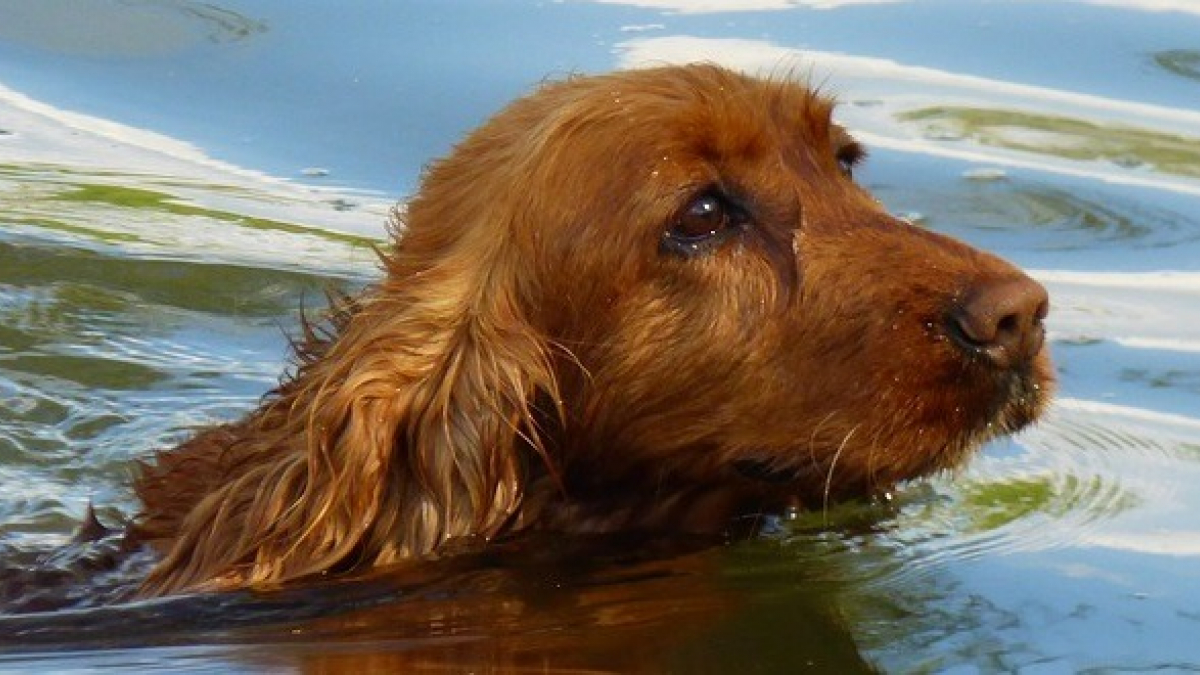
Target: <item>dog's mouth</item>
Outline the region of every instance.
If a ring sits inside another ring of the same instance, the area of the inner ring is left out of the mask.
[[[887,483],[917,478],[960,465],[984,445],[996,438],[1018,432],[1035,423],[1043,413],[1053,388],[1053,383],[1032,377],[1012,379],[1008,394],[989,410],[982,411],[977,420],[957,430],[942,429],[922,436],[923,443],[917,442],[913,445],[901,444],[909,460],[894,468],[900,472],[892,475],[880,467],[864,483],[871,484],[877,479]],[[827,481],[836,477],[838,482],[860,483],[848,477],[856,475],[856,466],[852,463],[837,470],[822,463],[804,462],[798,465],[780,456],[743,457],[733,460],[729,466],[741,478],[767,487],[792,486],[804,487],[814,480]],[[916,437],[909,435],[907,441],[913,444]]]
[[[797,479],[797,471],[791,467],[781,467],[768,461],[753,459],[741,459],[733,462],[734,469],[743,477],[750,480],[775,485],[781,485],[793,482]]]
[[[765,446],[728,459],[728,471],[765,494],[795,493],[802,499],[834,500],[890,490],[897,484],[961,466],[989,441],[1026,429],[1041,418],[1052,396],[1055,384],[1047,364],[1034,360],[999,373],[980,372],[960,393],[937,401],[945,406],[961,406],[959,417],[940,416],[935,413],[887,427],[892,432],[886,435],[871,431],[879,420],[863,419],[854,440],[865,439],[876,444],[865,448],[850,444],[848,435],[840,446],[813,446],[811,442],[801,452],[796,448]]]
[[[1047,405],[1052,393],[1054,385],[1052,379],[1038,376],[1034,371],[1034,367],[1032,362],[1022,369],[1007,373],[998,383],[997,388],[1000,392],[996,397],[996,402],[983,418],[983,443],[996,436],[1016,433],[1032,425],[1039,419]]]

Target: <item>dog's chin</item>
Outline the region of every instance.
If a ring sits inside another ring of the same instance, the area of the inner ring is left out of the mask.
[[[976,424],[952,430],[917,429],[893,434],[895,454],[909,459],[901,472],[889,475],[877,467],[856,479],[854,467],[812,461],[812,448],[794,453],[764,452],[732,460],[729,465],[737,476],[767,492],[775,493],[792,492],[801,497],[811,497],[814,491],[824,499],[868,498],[893,490],[897,484],[961,467],[989,442],[1024,430],[1036,423],[1045,411],[1052,392],[1053,382],[1031,370],[1012,374],[1000,384],[1001,394],[994,405],[980,407]],[[830,448],[830,457],[843,449]]]
[[[1018,433],[1035,424],[1045,412],[1053,391],[1053,379],[1041,374],[1033,363],[1027,367],[1007,374],[997,384],[996,404],[981,414],[981,418],[971,436],[973,446],[980,446],[996,438]]]

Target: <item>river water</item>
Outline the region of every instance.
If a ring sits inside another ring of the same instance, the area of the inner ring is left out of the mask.
[[[666,551],[634,541],[538,541],[430,570],[288,591],[101,606],[0,618],[0,670],[343,671],[412,669],[661,672],[1070,672],[1200,671],[1200,333],[1200,4],[1183,0],[894,1],[713,0],[297,3],[170,0],[0,0],[0,571],[0,588],[19,589],[25,599],[71,575],[47,554],[66,545],[91,502],[104,523],[118,524],[136,509],[128,486],[132,463],[204,424],[233,418],[251,408],[284,367],[298,307],[320,305],[329,286],[352,290],[375,278],[374,254],[391,206],[413,191],[421,166],[498,108],[549,76],[703,59],[758,72],[804,72],[840,98],[839,119],[872,149],[859,178],[892,210],[1017,262],[1050,288],[1054,308],[1048,327],[1061,382],[1058,400],[1042,424],[1016,438],[991,444],[963,471],[904,486],[889,504],[851,505],[782,521],[754,539],[717,547]]]

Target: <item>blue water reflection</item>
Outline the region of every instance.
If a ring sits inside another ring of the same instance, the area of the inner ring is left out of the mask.
[[[89,32],[98,44],[82,53],[27,27],[37,10],[20,0],[0,1],[0,52],[5,84],[61,105],[191,140],[221,159],[293,178],[309,167],[326,168],[338,184],[402,194],[410,191],[419,168],[497,107],[549,75],[608,70],[617,65],[620,45],[636,38],[669,36],[730,37],[760,41],[786,49],[824,51],[883,58],[952,72],[1168,106],[1196,107],[1198,83],[1155,65],[1154,53],[1194,45],[1198,15],[1116,9],[1079,2],[990,3],[949,0],[849,6],[834,10],[730,11],[718,13],[676,13],[618,3],[562,2],[386,2],[280,4],[262,0],[227,5],[224,17],[201,2],[39,2],[39,6],[65,5],[63,24],[85,24],[97,14],[150,27],[138,35]],[[153,38],[153,29],[178,36],[178,48],[169,51]]]
[[[552,76],[703,58],[753,70],[806,72],[844,102],[838,116],[873,149],[858,176],[892,211],[1010,258],[1045,282],[1054,296],[1050,327],[1060,375],[1060,402],[1044,425],[1016,440],[995,444],[960,474],[913,486],[888,503],[782,521],[764,539],[637,570],[642,576],[500,564],[441,580],[418,603],[362,609],[313,624],[257,626],[257,611],[300,621],[343,599],[328,592],[277,599],[209,599],[171,606],[178,635],[131,644],[124,620],[153,625],[164,616],[145,606],[70,618],[92,627],[113,650],[0,655],[0,668],[185,667],[224,669],[412,666],[414,649],[427,663],[466,667],[539,663],[601,668],[790,672],[816,654],[847,671],[875,663],[888,671],[1198,670],[1200,507],[1200,133],[1200,6],[1185,0],[932,1],[756,0],[753,12],[723,0],[284,3],[262,0],[210,3],[187,0],[0,0],[0,558],[8,574],[37,547],[62,544],[90,498],[113,523],[135,508],[127,488],[128,464],[200,424],[234,417],[252,405],[281,369],[297,305],[313,305],[325,285],[354,288],[375,274],[363,239],[382,236],[386,205],[412,191],[423,166],[500,106]],[[150,130],[194,148],[135,137],[130,130]]]

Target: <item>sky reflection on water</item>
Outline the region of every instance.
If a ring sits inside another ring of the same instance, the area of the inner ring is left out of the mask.
[[[308,627],[308,642],[341,641],[342,655],[297,647],[277,661],[254,641],[279,637],[263,631],[190,634],[196,648],[0,658],[0,668],[140,666],[255,669],[368,663],[389,653],[478,665],[575,650],[592,666],[757,666],[766,673],[802,665],[822,641],[796,643],[803,624],[822,637],[828,659],[849,670],[866,660],[895,672],[1200,668],[1200,8],[1188,1],[1081,0],[1077,2],[0,2],[0,554],[63,541],[89,498],[114,523],[133,507],[126,486],[128,463],[190,426],[234,416],[254,402],[282,367],[294,307],[317,302],[325,283],[354,288],[373,275],[369,242],[382,236],[389,204],[411,191],[425,161],[543,77],[705,58],[759,72],[795,68],[842,99],[839,117],[873,149],[861,179],[892,211],[1002,254],[1030,269],[1051,288],[1055,309],[1050,324],[1061,383],[1060,402],[1042,427],[989,449],[966,471],[907,489],[893,505],[832,513],[833,524],[782,523],[778,533],[746,544],[656,568],[664,582],[644,584],[588,570],[531,600],[529,579],[505,569],[452,578],[479,592],[421,606],[408,634],[386,633],[395,621],[386,608]],[[420,631],[453,614],[475,648],[454,650],[419,641]],[[617,656],[635,635],[668,630],[677,620],[696,630],[681,642]],[[478,617],[504,619],[510,644],[505,651]],[[393,641],[387,649],[354,645],[356,629]],[[538,642],[549,625],[572,626],[563,643]]]

